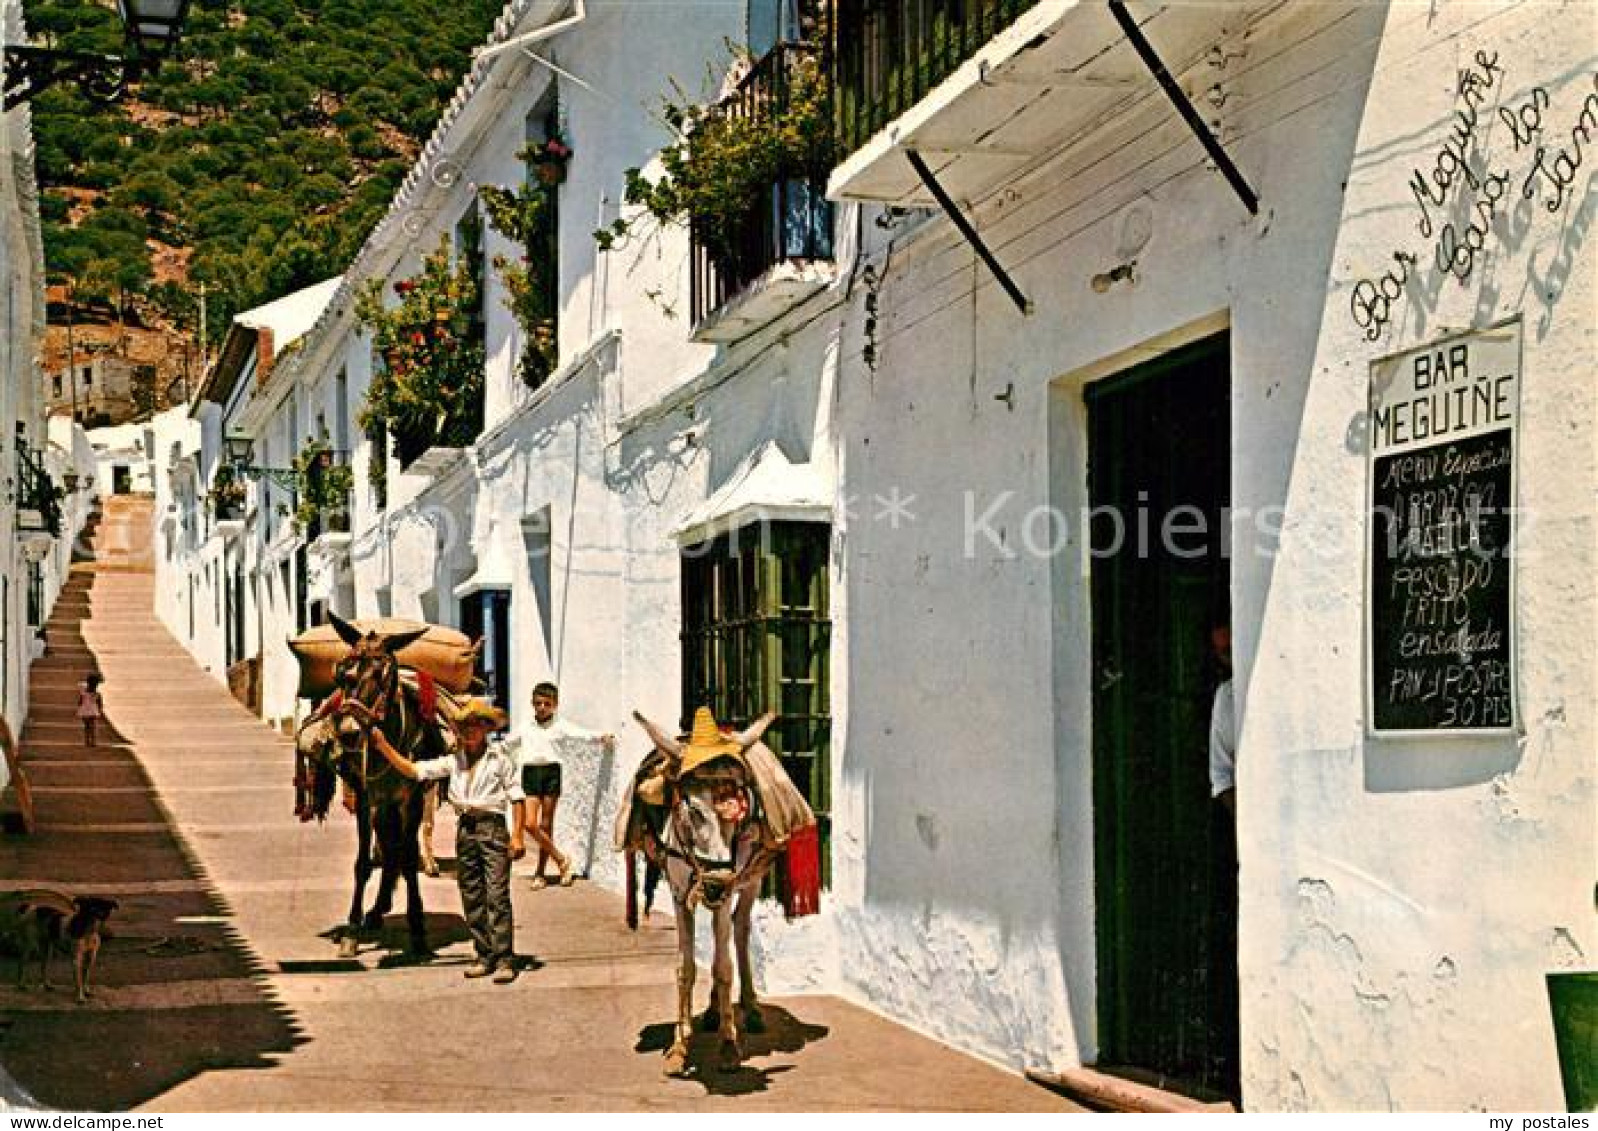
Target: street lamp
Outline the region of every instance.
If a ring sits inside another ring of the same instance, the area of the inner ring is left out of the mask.
[[[116,56],[22,45],[6,46],[4,56],[3,108],[8,111],[60,81],[73,80],[91,102],[109,104],[121,98],[129,84],[158,69],[180,37],[191,0],[118,0],[117,9],[123,23],[125,52]]]
[[[253,441],[249,436],[234,432],[228,432],[224,438],[224,445],[229,463],[237,466],[248,465],[253,455]]]
[[[179,38],[190,0],[118,0],[117,8],[126,28],[130,41],[135,42],[144,53],[157,57],[165,57]]]
[[[246,434],[230,432],[224,435],[224,449],[235,476],[242,479],[257,480],[264,478],[292,493],[297,493],[299,486],[299,473],[293,469],[262,467],[253,465],[253,440]]]

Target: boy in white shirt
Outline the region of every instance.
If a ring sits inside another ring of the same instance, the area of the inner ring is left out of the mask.
[[[531,698],[535,722],[523,738],[518,754],[523,794],[526,798],[525,830],[538,847],[538,862],[531,886],[535,890],[548,886],[545,871],[548,860],[553,859],[559,870],[559,882],[568,887],[576,880],[570,857],[560,852],[555,843],[554,820],[562,789],[562,756],[574,745],[599,743],[607,750],[614,750],[615,735],[590,731],[557,717],[559,690],[553,683],[541,682],[533,690]]]

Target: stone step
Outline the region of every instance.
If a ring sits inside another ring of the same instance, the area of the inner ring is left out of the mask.
[[[129,690],[158,689],[165,687],[177,687],[202,693],[226,693],[225,687],[217,680],[202,672],[184,671],[166,675],[156,672],[118,675],[114,683],[102,687]],[[47,678],[35,678],[30,684],[30,690],[46,698],[68,694],[75,694],[82,677],[71,678],[59,673],[47,673]]]
[[[246,716],[229,719],[195,717],[157,724],[140,719],[136,728],[142,740],[159,744],[184,744],[207,741],[218,742],[260,740],[264,730],[262,722]],[[66,741],[68,737],[81,732],[81,726],[75,718],[69,720],[29,722],[24,727],[23,741]],[[107,712],[111,727],[116,729],[117,712],[113,710]]]
[[[79,644],[92,647],[102,643],[115,643],[125,641],[143,642],[150,641],[171,640],[173,635],[162,626],[110,626],[97,621],[84,621],[79,627],[81,631],[67,637],[63,643],[70,645]]]

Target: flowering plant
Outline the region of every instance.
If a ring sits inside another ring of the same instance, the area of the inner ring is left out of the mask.
[[[217,470],[207,497],[214,511],[220,515],[234,511],[246,502],[248,494],[247,484],[234,476],[233,468],[223,463]]]
[[[721,261],[734,258],[740,239],[774,182],[831,168],[834,158],[829,83],[818,52],[781,54],[774,51],[755,68],[783,69],[780,97],[750,100],[746,112],[735,112],[741,104],[735,98],[710,105],[699,104],[674,82],[672,95],[663,98],[662,115],[682,139],[660,152],[662,175],[651,183],[638,168],[625,171],[624,201],[661,223],[691,225],[694,235]],[[622,218],[593,233],[600,250],[609,250],[630,233],[634,220]]]
[[[481,429],[485,355],[483,343],[471,333],[471,312],[478,304],[478,285],[467,265],[454,263],[447,236],[425,260],[420,274],[394,283],[392,290],[400,302],[391,308],[385,302],[381,280],[370,280],[356,304],[357,318],[371,333],[375,351],[382,364],[369,386],[360,417],[361,426],[370,431],[380,424],[394,435],[402,464],[409,463],[432,445],[460,447],[470,443]]]
[[[535,167],[536,178],[543,184],[552,186],[565,181],[567,166],[573,154],[572,150],[558,135],[552,135],[541,142],[530,143],[518,156]]]

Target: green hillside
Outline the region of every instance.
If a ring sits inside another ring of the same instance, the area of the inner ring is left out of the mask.
[[[206,283],[213,331],[235,312],[343,270],[381,215],[500,9],[499,0],[241,0],[230,5],[208,0],[194,4],[178,58],[139,86],[125,103],[106,110],[92,106],[69,84],[36,98],[34,124],[44,198],[46,253],[53,275],[71,274],[84,296],[139,296],[177,326],[193,329],[196,285]],[[26,9],[34,41],[87,50],[117,51],[120,28],[114,11],[91,3],[35,3]]]

